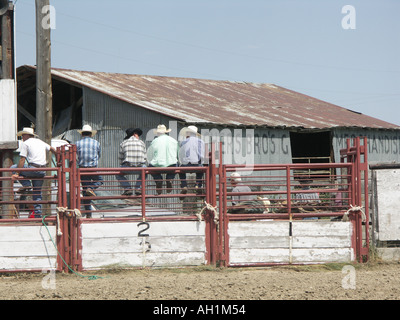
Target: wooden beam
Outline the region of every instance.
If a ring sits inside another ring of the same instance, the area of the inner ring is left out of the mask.
[[[30,114],[28,110],[26,110],[23,106],[18,103],[18,111],[22,113],[25,117],[33,123],[35,124],[36,122],[36,118],[32,115]]]

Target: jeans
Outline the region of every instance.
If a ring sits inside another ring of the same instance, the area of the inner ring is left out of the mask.
[[[27,171],[25,172],[19,172],[19,175],[25,178],[29,178],[31,180],[19,180],[19,181],[23,187],[33,187],[32,192],[32,197],[34,201],[42,201],[42,188],[44,181],[43,179],[45,175],[45,171]],[[34,214],[35,218],[41,218],[42,212],[42,204],[38,203],[34,205]],[[24,165],[24,168],[34,168],[36,167]],[[12,165],[11,168],[17,168],[17,165]]]
[[[81,175],[81,181],[83,193],[89,188],[93,189],[97,189],[98,188],[103,184],[103,180],[102,176],[96,175]],[[91,200],[82,200],[82,204],[86,205],[85,206],[85,210],[91,210],[90,201]]]
[[[186,174],[186,172],[180,172],[179,175],[181,182],[181,188],[187,187]],[[200,189],[202,185],[203,172],[196,172],[196,184]],[[202,167],[202,165],[200,164],[192,164],[188,163],[190,164],[181,164],[180,167]]]
[[[128,171],[126,172],[121,172],[121,175],[116,175],[116,178],[119,182],[121,187],[125,190],[131,189],[131,185],[127,178],[126,179],[126,175],[131,174],[137,174],[138,176],[137,181],[136,179],[135,187],[136,189],[140,189],[142,184],[142,171]],[[122,167],[133,167],[128,164],[125,163],[120,166]],[[139,165],[135,167],[145,167],[145,165]],[[146,180],[146,176],[145,174],[145,178]]]
[[[162,182],[163,179],[162,174],[164,172],[156,172],[158,173],[153,173],[151,174],[156,183],[158,182]],[[172,171],[168,171],[167,173],[166,171],[166,180],[169,181],[175,178],[176,173]],[[172,164],[174,165],[167,166],[170,167],[177,167],[177,164]],[[150,164],[149,163],[149,167],[155,167]],[[158,166],[157,168],[159,168]]]

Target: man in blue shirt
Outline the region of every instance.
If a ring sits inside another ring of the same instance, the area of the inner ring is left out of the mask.
[[[101,151],[100,143],[92,138],[98,131],[92,129],[90,125],[84,125],[82,129],[77,131],[83,136],[81,140],[77,141],[76,145],[77,147],[77,152],[78,162],[79,168],[94,168],[98,167],[98,162],[100,157]],[[101,176],[97,175],[81,175],[81,182],[84,196],[96,196],[93,190],[96,189],[103,184]],[[90,201],[84,200],[81,202],[85,204],[85,210],[90,211],[91,207],[90,205]],[[91,213],[89,212],[85,214],[87,218],[91,218]]]
[[[201,140],[200,135],[196,126],[189,126],[186,128],[182,129],[181,133],[187,138],[181,143],[179,153],[180,167],[199,167],[203,165],[204,159],[205,149],[205,145],[203,140]],[[187,194],[187,186],[186,173],[182,171],[179,175],[181,182],[182,194]],[[195,188],[198,193],[202,185],[203,172],[196,172],[196,179]]]

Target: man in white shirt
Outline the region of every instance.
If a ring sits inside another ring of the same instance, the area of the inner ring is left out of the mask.
[[[22,137],[22,142],[20,146],[20,159],[17,165],[14,165],[10,168],[44,168],[47,164],[47,159],[46,155],[48,150],[55,154],[57,150],[36,137],[33,128],[25,128],[16,135]],[[32,196],[34,201],[42,201],[42,186],[44,181],[45,171],[23,171],[18,174],[13,174],[12,179],[20,179],[19,181],[23,187],[21,191],[28,190],[33,187]],[[41,218],[42,209],[41,211],[42,205],[38,203],[34,205],[35,218]],[[20,178],[28,178],[31,180],[22,179]],[[28,165],[24,164],[27,160]]]

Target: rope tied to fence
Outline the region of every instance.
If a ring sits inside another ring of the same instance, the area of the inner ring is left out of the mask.
[[[196,213],[196,215],[200,221],[202,220],[202,216],[203,211],[207,209],[213,212],[214,216],[214,221],[217,225],[219,222],[219,212],[217,210],[217,206],[214,207],[210,204],[205,201],[204,200],[205,206],[206,207],[203,207],[199,213]]]
[[[45,218],[49,216],[50,215],[44,215],[42,218],[42,223],[43,225],[46,229],[52,243],[55,248],[56,252],[63,262],[71,272],[80,277],[90,279],[88,280],[104,279],[104,277],[93,275],[87,276],[80,274],[72,269],[67,263],[59,251],[56,244],[53,239],[46,223],[45,222]],[[80,211],[78,209],[70,210],[66,208],[61,207],[57,207],[57,224],[60,225],[59,222],[59,212],[64,212],[64,210],[74,211],[76,215],[79,212],[80,215]]]
[[[62,236],[62,233],[60,225],[59,214],[61,212],[63,213],[68,212],[72,212],[74,213],[76,217],[81,218],[82,216],[82,215],[79,209],[69,209],[66,207],[56,207],[57,215],[57,236]]]
[[[66,207],[56,207],[57,213],[61,212],[65,213],[65,212],[69,213],[73,213],[76,217],[81,218],[82,216],[82,215],[79,209],[75,208],[77,209],[69,209]]]
[[[366,216],[363,210],[362,211],[363,207],[359,206],[356,206],[350,205],[351,208],[346,211],[343,216],[342,221],[349,221],[349,214],[355,212],[361,212],[362,217],[362,221],[365,222],[366,220]]]

